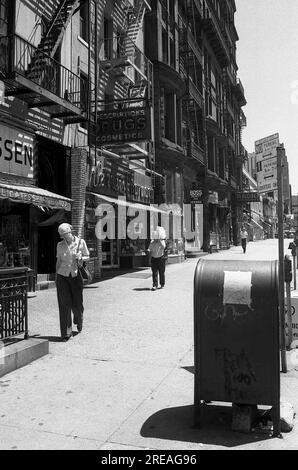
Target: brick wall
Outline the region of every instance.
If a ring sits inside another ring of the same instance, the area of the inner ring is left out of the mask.
[[[84,237],[85,211],[85,193],[87,181],[87,150],[82,148],[72,148],[71,151],[71,196],[73,200],[72,209],[72,224],[75,230],[79,237]]]
[[[88,166],[87,161],[88,153],[85,148],[73,148],[71,151],[71,196],[73,200],[71,222],[74,228],[76,234],[80,237],[85,238],[85,199],[88,171]],[[95,279],[101,279],[102,253],[102,242],[97,240],[97,257],[89,261],[88,266],[94,280]],[[94,237],[96,236],[94,232]]]

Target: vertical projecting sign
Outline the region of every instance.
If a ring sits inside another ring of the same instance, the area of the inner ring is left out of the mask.
[[[272,191],[277,189],[277,150],[276,150],[279,145],[279,134],[277,133],[262,139],[255,142],[255,147],[257,170],[258,192],[265,192]]]

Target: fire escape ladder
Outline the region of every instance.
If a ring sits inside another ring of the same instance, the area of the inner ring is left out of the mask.
[[[52,60],[61,42],[66,29],[71,19],[73,13],[80,3],[80,0],[63,0],[59,6],[47,31],[41,40],[41,41],[31,62],[28,67],[27,78],[34,80],[39,79],[42,84],[42,81],[47,79],[47,75],[51,74]]]
[[[137,6],[137,12],[132,6],[128,11],[128,17],[127,34],[129,38],[130,38],[132,42],[136,43],[137,38],[143,21],[146,9],[146,4],[143,0],[139,0]]]
[[[128,1],[127,10],[127,29],[126,33],[128,40],[124,41],[125,47],[125,53],[129,56],[134,55],[134,47],[135,47],[139,32],[143,23],[144,16],[148,5],[144,0],[139,0],[135,8]],[[141,99],[150,98],[150,82],[151,78],[149,73],[147,78],[140,76],[136,79],[138,72],[134,74],[135,78],[134,83],[128,84],[127,95],[130,99],[134,100],[139,98]]]
[[[51,57],[53,58],[61,42],[64,35],[66,29],[71,19],[73,14],[80,4],[80,0],[62,0],[52,20],[46,33],[42,39],[38,49],[40,49]]]

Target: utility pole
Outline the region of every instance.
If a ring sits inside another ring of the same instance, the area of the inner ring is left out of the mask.
[[[283,219],[283,186],[282,163],[284,151],[283,147],[277,147],[277,175],[278,197],[278,229],[279,251],[279,304],[280,326],[280,346],[281,354],[282,372],[287,373],[286,352],[285,325],[285,291],[284,284],[285,280],[284,269],[284,242]]]
[[[294,290],[298,289],[297,288],[296,267],[296,248],[295,250],[295,255],[293,255],[293,266],[294,282]]]

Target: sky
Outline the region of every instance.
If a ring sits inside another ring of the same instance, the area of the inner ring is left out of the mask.
[[[247,104],[243,109],[247,119],[247,126],[244,130],[242,143],[249,153],[254,152],[254,141],[278,132],[280,136],[280,142],[284,143],[288,159],[290,179],[293,195],[298,194],[298,0],[236,0],[235,24],[239,37],[237,44],[237,53],[238,75],[244,87]]]

